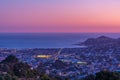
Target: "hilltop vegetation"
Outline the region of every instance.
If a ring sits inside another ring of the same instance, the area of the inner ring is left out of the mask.
[[[90,75],[86,77],[83,79],[80,80],[120,80],[120,72],[114,72],[106,71],[102,71],[100,72],[99,72],[94,75]]]
[[[0,80],[19,80],[23,79],[24,80],[28,79],[35,80],[55,80],[53,79],[48,77],[47,75],[39,73],[36,69],[32,69],[31,66],[26,63],[20,62],[15,56],[11,55],[10,54],[7,58],[0,63]]]

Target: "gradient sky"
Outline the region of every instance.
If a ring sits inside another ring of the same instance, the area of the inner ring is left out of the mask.
[[[120,0],[0,0],[0,32],[120,32]]]

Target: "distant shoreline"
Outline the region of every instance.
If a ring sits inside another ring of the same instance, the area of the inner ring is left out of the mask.
[[[7,34],[9,33],[0,33],[0,48],[6,48],[10,49],[12,48],[17,49],[21,49],[32,48],[30,49],[37,48],[46,48],[44,49],[49,48],[80,48],[80,45],[77,44],[80,42],[82,42],[90,38],[96,38],[102,35],[104,35],[109,37],[116,38],[120,37],[120,33],[103,33],[105,34],[100,33],[96,34],[97,33],[57,33],[59,34],[55,33],[57,34],[51,33],[24,33],[26,34],[22,33],[16,33],[18,34],[13,33]]]

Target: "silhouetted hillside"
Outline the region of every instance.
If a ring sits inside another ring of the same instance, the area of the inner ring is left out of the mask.
[[[80,80],[120,80],[120,72],[114,72],[106,71],[102,71],[100,72],[99,72],[94,75],[90,75],[86,77],[83,79]]]
[[[35,69],[31,68],[31,66],[30,66],[26,63],[20,62],[19,59],[18,59],[13,55],[9,55],[7,58],[0,63],[0,80],[55,80],[57,79],[52,79],[46,75],[42,74]]]
[[[90,47],[94,46],[94,47],[98,46],[99,47],[106,46],[110,46],[108,47],[113,46],[119,46],[120,44],[120,38],[116,39],[104,36],[101,36],[97,38],[90,38],[83,42],[78,45],[82,45]]]

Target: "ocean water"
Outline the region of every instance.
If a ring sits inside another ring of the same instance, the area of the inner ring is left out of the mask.
[[[76,44],[84,41],[89,38],[93,38],[98,37],[103,35],[106,36],[116,38],[120,37],[120,33],[0,33],[0,48],[16,48],[20,49],[25,48],[73,48],[80,47],[76,45],[72,45],[75,44]]]

